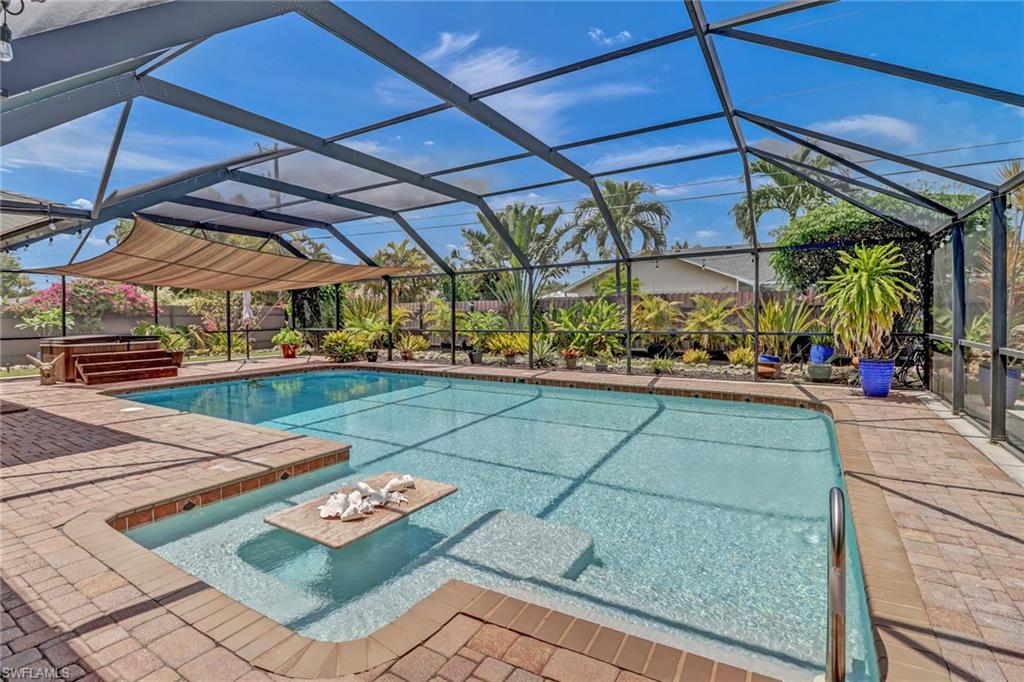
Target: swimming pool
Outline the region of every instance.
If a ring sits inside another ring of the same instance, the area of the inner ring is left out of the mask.
[[[789,679],[810,678],[822,669],[825,655],[827,492],[842,481],[831,420],[817,412],[769,405],[366,372],[329,371],[209,384],[133,394],[135,401],[352,443],[350,461],[129,531],[136,541],[249,606],[308,636],[336,641],[363,636],[393,619],[448,579],[457,578],[571,612],[692,651]],[[458,492],[342,550],[333,550],[262,522],[265,515],[308,500],[348,483],[391,470],[455,484]],[[852,679],[877,679],[855,542],[848,543],[848,649]]]

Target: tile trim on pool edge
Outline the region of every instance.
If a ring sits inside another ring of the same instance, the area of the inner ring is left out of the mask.
[[[472,371],[445,365],[415,368],[369,363],[324,363],[294,368],[262,368],[230,374],[211,375],[197,379],[148,381],[144,387],[110,387],[100,394],[118,396],[136,392],[257,377],[345,369],[517,383],[759,403],[812,409],[832,416],[850,508],[861,557],[869,613],[882,680],[951,680],[895,523],[876,478],[852,412],[840,399],[799,398],[761,393],[656,386],[658,379],[636,378],[647,383],[614,383],[606,377],[579,376],[570,380],[546,377],[547,372],[499,368],[495,371]],[[309,678],[317,674],[297,675],[310,667],[302,656],[316,640],[304,637],[233,600],[114,530],[109,522],[117,516],[146,508],[146,500],[136,500],[136,504],[111,510],[89,512],[65,524],[65,532],[109,566],[158,601],[168,600],[168,608],[205,633],[202,620],[191,621],[185,616],[198,614],[215,599],[243,607],[243,616],[236,616],[225,623],[215,622],[215,640],[261,669]],[[330,643],[356,652],[345,657],[358,663],[365,647],[367,670],[388,661],[387,654],[396,659],[431,636],[416,637],[397,624],[416,609],[419,604],[366,639],[345,643]],[[234,623],[248,619],[243,631],[226,637],[222,634]],[[254,641],[235,648],[238,639],[266,628]],[[257,651],[264,639],[279,638],[271,650]],[[147,505],[154,507],[169,501],[167,495],[156,501],[151,495]],[[210,487],[196,488],[193,481],[186,497]],[[410,630],[423,631],[423,624],[410,625]]]

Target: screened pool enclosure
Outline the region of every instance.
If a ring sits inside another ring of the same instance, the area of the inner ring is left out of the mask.
[[[223,334],[219,355],[248,354],[285,323],[316,334],[345,326],[346,310],[373,298],[393,324],[428,339],[439,359],[464,363],[463,352],[493,333],[514,336],[528,367],[540,365],[537,350],[570,333],[618,372],[643,372],[658,349],[691,347],[719,354],[741,346],[801,362],[814,338],[829,334],[814,285],[833,268],[836,254],[857,244],[896,243],[905,254],[917,294],[890,341],[904,384],[925,386],[986,425],[993,440],[1024,441],[1024,414],[1016,407],[1024,345],[1024,171],[1024,50],[1017,34],[1023,18],[1020,3],[734,2],[405,4],[306,2],[34,2],[4,2],[13,58],[2,65],[2,217],[4,342],[14,348],[43,336],[106,331],[114,313],[158,324],[182,323],[172,312],[176,291],[94,289],[124,298],[121,312],[106,308],[68,315],[72,300],[91,300],[80,278],[39,275],[38,270],[91,258],[118,243],[132,215],[214,239],[245,239],[250,248],[361,265],[405,267],[413,272],[265,300],[254,324],[251,297],[241,292],[206,292],[198,313],[206,334]],[[607,307],[584,323],[567,319],[593,300]],[[789,300],[807,307],[797,329],[780,310]],[[42,300],[58,311],[41,322],[24,311]],[[653,315],[655,297],[675,305],[682,314]],[[694,314],[717,303],[724,316]],[[395,353],[394,331],[387,335],[387,356]],[[908,40],[911,31],[928,33],[929,40]]]

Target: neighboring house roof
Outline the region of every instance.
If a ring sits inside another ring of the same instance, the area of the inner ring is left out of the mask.
[[[686,263],[704,269],[735,279],[740,282],[753,286],[754,280],[754,264],[750,254],[744,253],[707,256],[692,255],[680,256],[665,254],[665,261],[674,261]],[[593,282],[613,272],[614,266],[610,265],[588,275],[564,287],[568,291],[574,290],[585,284]],[[771,265],[770,259],[762,255],[760,262],[760,284],[766,285],[774,283],[777,275]],[[647,252],[637,254],[645,257],[656,254]]]

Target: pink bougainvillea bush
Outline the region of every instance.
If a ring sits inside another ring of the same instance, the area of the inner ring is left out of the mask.
[[[92,333],[102,330],[102,315],[111,314],[132,317],[153,316],[153,302],[150,294],[133,284],[121,283],[90,279],[76,279],[67,282],[67,313],[75,318],[77,332]],[[11,307],[10,311],[14,316],[27,317],[48,309],[59,308],[61,303],[61,287],[58,281],[49,287],[34,294],[25,302]]]

